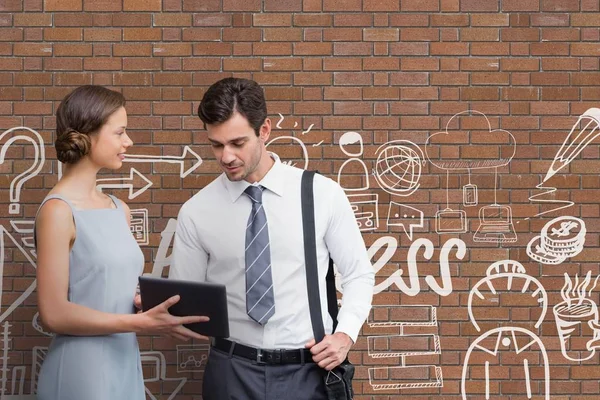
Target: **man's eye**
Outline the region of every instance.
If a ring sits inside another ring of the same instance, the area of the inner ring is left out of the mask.
[[[211,146],[214,148],[218,148],[222,147],[222,144],[218,143],[211,143]]]
[[[245,142],[237,142],[233,144],[235,147],[242,147],[244,143]]]

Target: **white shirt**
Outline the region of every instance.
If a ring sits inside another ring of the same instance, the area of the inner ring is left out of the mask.
[[[245,259],[245,241],[246,227],[252,206],[251,201],[243,192],[250,184],[246,181],[231,182],[224,173],[204,188],[185,203],[179,213],[169,278],[220,283],[227,287],[230,340],[255,347],[268,349],[285,348],[301,348],[314,337],[309,312],[305,267],[301,207],[301,182],[302,170],[282,163],[276,155],[272,155],[276,162],[260,182],[263,187],[263,204],[267,218],[269,232],[275,304],[275,313],[263,327],[254,321],[246,314]],[[332,321],[327,310],[326,287],[325,281],[330,254],[341,276],[343,295],[336,332],[345,332],[355,342],[371,307],[374,282],[374,272],[349,202],[340,186],[329,178],[316,174],[314,180],[314,192],[317,256],[322,314],[326,333],[332,333]]]

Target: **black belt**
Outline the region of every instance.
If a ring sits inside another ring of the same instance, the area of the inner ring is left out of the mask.
[[[214,338],[212,342],[212,346],[224,352],[232,354],[252,361],[260,365],[294,364],[309,363],[313,363],[312,354],[309,349],[280,349],[270,350],[260,349],[240,344],[226,339],[218,338]]]

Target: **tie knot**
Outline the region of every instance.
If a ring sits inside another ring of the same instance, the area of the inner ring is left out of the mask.
[[[251,185],[246,188],[244,192],[253,202],[258,203],[262,203],[262,196],[264,188],[261,185],[257,186]]]

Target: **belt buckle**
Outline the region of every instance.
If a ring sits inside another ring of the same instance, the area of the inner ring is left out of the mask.
[[[263,358],[264,356],[262,349],[258,348],[256,350],[256,360],[255,360],[257,365],[265,365],[266,363]]]

